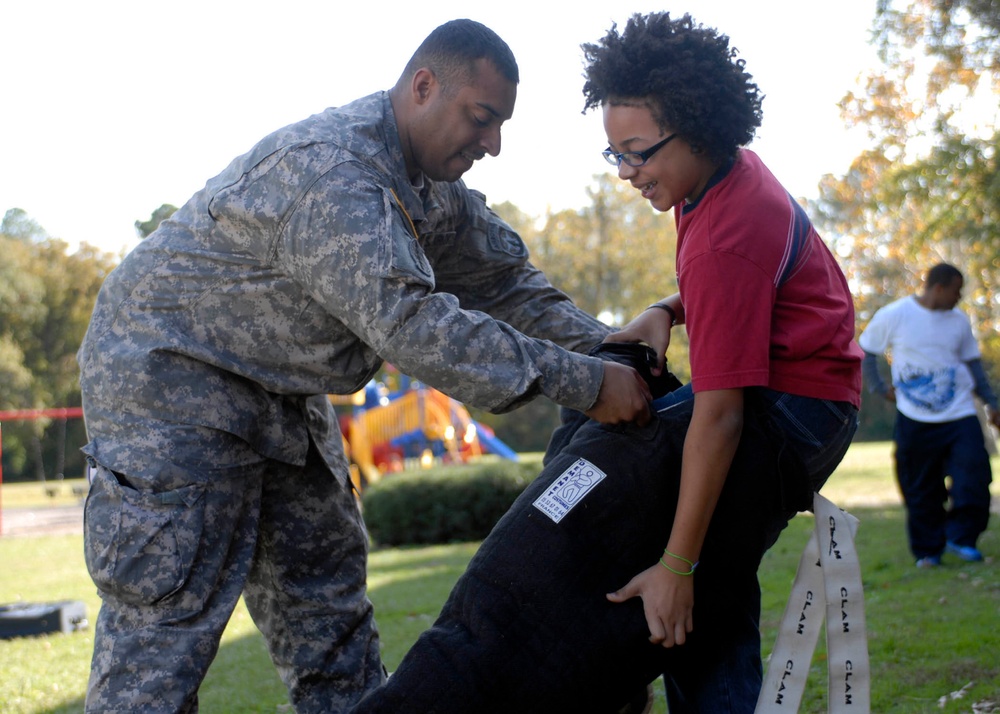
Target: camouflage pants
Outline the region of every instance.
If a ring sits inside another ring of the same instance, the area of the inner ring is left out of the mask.
[[[157,445],[145,440],[135,452],[136,475],[97,466],[85,510],[85,549],[87,565],[104,601],[98,616],[86,712],[197,712],[197,690],[219,647],[221,635],[242,593],[254,621],[265,636],[271,657],[298,713],[344,711],[383,680],[373,609],[365,591],[367,536],[348,482],[334,475],[313,446],[304,468],[262,458],[233,436],[195,427],[178,427],[177,438]],[[119,467],[129,447],[104,445]]]

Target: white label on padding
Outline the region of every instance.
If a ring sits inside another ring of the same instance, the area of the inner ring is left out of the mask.
[[[588,461],[581,458],[572,465],[557,478],[544,493],[537,498],[533,505],[557,523],[599,483],[606,477],[605,473]]]

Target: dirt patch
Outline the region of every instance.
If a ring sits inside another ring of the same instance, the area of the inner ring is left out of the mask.
[[[0,522],[0,537],[16,537],[46,535],[62,535],[83,534],[83,504],[37,508],[4,508]]]

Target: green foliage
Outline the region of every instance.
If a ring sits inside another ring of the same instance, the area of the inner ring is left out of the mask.
[[[0,225],[0,234],[27,242],[44,240],[48,236],[44,229],[21,208],[12,208],[5,213]]]
[[[855,442],[885,441],[892,439],[896,416],[895,404],[876,394],[872,394],[864,391],[862,395],[858,430],[854,438]]]
[[[553,285],[569,295],[581,308],[612,326],[621,327],[649,305],[677,291],[675,259],[676,229],[670,214],[658,215],[634,188],[610,174],[594,175],[588,194],[592,204],[584,208],[550,213],[542,220],[526,215],[510,202],[491,207],[522,236],[529,249],[532,262],[544,272]],[[544,450],[551,430],[558,422],[558,409],[548,401],[537,400],[530,405],[503,415],[475,415],[479,419],[491,426],[500,438],[517,451]],[[687,335],[683,329],[673,331],[671,347],[667,356],[670,370],[684,382],[690,378]]]
[[[76,406],[81,403],[75,355],[86,329],[97,293],[104,278],[116,263],[114,256],[85,245],[70,255],[67,243],[49,237],[19,209],[11,209],[4,218],[0,237],[0,326],[0,410]],[[63,472],[83,473],[83,461],[76,449],[86,443],[82,424],[78,420],[68,425],[49,421],[29,422],[8,421],[3,426],[3,466],[5,480],[34,477],[53,477]]]
[[[854,442],[887,441],[892,439],[896,416],[895,404],[887,400],[880,395],[868,392],[867,385],[862,391],[859,415],[859,426],[854,438]],[[884,380],[888,383],[890,368],[888,362],[884,356],[878,355],[879,370]]]
[[[965,273],[965,299],[960,307],[968,312],[982,341],[984,359],[995,381],[1000,381],[1000,168],[997,163],[1000,144],[996,110],[1000,86],[1000,14],[991,0],[879,0],[873,24],[873,38],[883,64],[842,100],[841,107],[847,124],[866,128],[873,145],[857,157],[844,177],[825,176],[813,213],[835,243],[856,297],[860,330],[881,305],[917,291],[923,272],[937,262],[951,262]]]
[[[414,471],[388,476],[366,489],[363,498],[364,517],[373,540],[381,546],[448,543],[483,539],[524,489],[538,470],[537,462],[489,461],[474,464],[441,467],[424,471]]]
[[[153,211],[149,219],[145,221],[136,220],[134,225],[137,235],[142,239],[147,237],[158,228],[159,224],[164,220],[170,218],[178,209],[174,206],[170,204],[163,204]]]
[[[576,210],[566,210],[547,215],[540,230],[522,215],[508,216],[509,203],[495,208],[504,218],[519,229],[530,250],[533,263],[543,270],[554,285],[570,295],[581,308],[592,314],[605,316],[613,324],[624,324],[651,303],[675,292],[677,288],[675,267],[676,235],[674,223],[669,215],[658,215],[635,189],[610,174],[596,175],[588,192],[592,205]]]
[[[476,420],[492,428],[498,438],[518,453],[545,451],[550,435],[560,422],[558,405],[543,396],[520,407],[511,413],[493,414],[479,409],[469,408],[470,415]]]

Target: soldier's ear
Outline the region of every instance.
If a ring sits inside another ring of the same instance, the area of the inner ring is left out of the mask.
[[[439,85],[435,74],[428,68],[420,68],[414,74],[411,81],[411,90],[415,104],[421,105],[427,102],[431,97]]]

